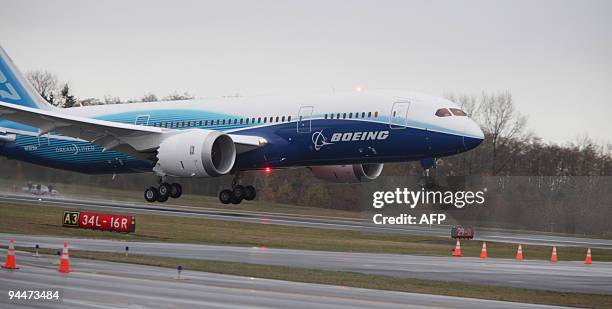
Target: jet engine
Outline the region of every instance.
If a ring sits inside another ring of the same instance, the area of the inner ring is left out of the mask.
[[[224,175],[230,172],[234,165],[236,157],[236,148],[234,143],[230,136],[217,131],[207,130],[188,130],[165,138],[159,145],[157,157],[158,159],[156,170],[170,176],[183,177],[216,177]]]
[[[314,166],[310,168],[316,178],[331,182],[340,183],[357,183],[370,181],[378,178],[382,172],[384,164],[380,163],[375,163],[371,164],[340,165],[330,166]]]

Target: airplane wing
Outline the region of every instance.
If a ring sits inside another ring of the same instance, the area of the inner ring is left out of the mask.
[[[123,153],[145,159],[151,159],[162,140],[177,130],[170,129],[121,123],[76,116],[61,113],[56,110],[45,110],[13,104],[0,101],[0,117],[39,129],[39,136],[52,132],[94,143],[102,147],[106,150],[114,149]],[[267,144],[267,139],[258,136],[238,135],[229,134],[236,145],[237,153],[249,151]]]

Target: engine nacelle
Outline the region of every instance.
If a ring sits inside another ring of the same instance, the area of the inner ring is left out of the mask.
[[[236,157],[236,148],[234,143],[230,136],[217,131],[205,130],[188,130],[168,137],[162,141],[158,149],[158,160],[156,168],[162,173],[167,175],[179,177],[216,177],[224,175],[230,172],[234,165]]]
[[[371,181],[379,177],[382,172],[384,164],[380,163],[375,163],[371,164],[340,165],[330,166],[313,166],[311,169],[315,177],[331,182],[340,183],[355,183]]]

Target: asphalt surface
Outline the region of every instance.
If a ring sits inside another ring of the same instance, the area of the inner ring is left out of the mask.
[[[492,259],[440,257],[411,255],[312,251],[247,247],[223,246],[188,244],[140,242],[129,242],[109,240],[38,236],[0,234],[0,242],[5,245],[9,239],[15,239],[18,247],[34,247],[37,243],[42,248],[60,249],[66,240],[72,249],[123,253],[128,245],[130,254],[206,260],[225,261],[339,271],[346,271],[409,278],[416,278],[429,280],[450,281],[545,290],[602,294],[612,295],[612,263],[596,262],[591,265],[585,265],[581,262],[571,262],[561,261],[554,264],[547,261],[535,261],[527,260],[520,262],[510,259]],[[564,254],[560,248],[559,255]]]
[[[434,225],[430,227],[405,225],[399,226],[386,226],[376,225],[366,220],[326,217],[298,215],[252,211],[232,210],[229,205],[227,210],[208,208],[161,204],[151,204],[81,199],[39,197],[31,195],[8,193],[0,193],[0,202],[35,204],[66,208],[77,208],[98,209],[106,211],[126,211],[136,213],[148,213],[177,216],[192,217],[242,222],[261,223],[294,226],[382,233],[450,237],[450,226]],[[561,236],[530,232],[523,232],[511,230],[483,228],[477,228],[475,240],[538,245],[546,245],[588,247],[598,249],[612,249],[612,240]]]
[[[74,271],[66,275],[57,272],[57,258],[48,256],[33,257],[29,254],[18,252],[17,259],[21,269],[14,271],[0,270],[0,304],[2,308],[19,308],[26,307],[49,308],[247,308],[474,308],[559,308],[547,306],[432,295],[395,292],[303,283],[216,274],[184,270],[180,280],[176,280],[176,271],[172,269],[137,265],[76,259],[70,260]],[[17,303],[8,299],[7,291],[16,289],[41,290],[61,287],[63,294],[62,302]]]

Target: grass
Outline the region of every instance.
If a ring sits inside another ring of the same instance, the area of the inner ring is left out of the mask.
[[[348,219],[360,219],[360,212],[339,210],[277,203],[272,203],[264,201],[245,201],[238,205],[226,205],[220,204],[217,197],[198,195],[186,194],[180,198],[180,205],[203,208],[210,208],[222,210],[226,210],[230,208],[234,210],[268,212],[287,214],[310,215],[329,217],[338,217]],[[143,195],[143,191],[138,191],[114,189],[107,189],[100,187],[94,187],[75,184],[66,185],[58,184],[55,188],[60,192],[60,197],[73,198],[80,198],[124,201],[144,203]],[[0,188],[4,187],[8,191],[14,190],[21,191],[21,187],[26,186],[26,183],[12,187],[14,182],[0,180]],[[172,205],[172,200],[165,204],[166,205]]]
[[[140,214],[136,215],[136,233],[127,234],[66,228],[61,226],[63,210],[59,208],[36,205],[20,205],[0,204],[0,232],[7,233],[113,239],[119,239],[129,241],[150,241],[247,246],[264,246],[275,248],[350,252],[390,253],[449,256],[455,243],[449,238],[402,235],[392,235],[339,230],[297,227],[193,218],[160,215]],[[516,251],[516,245],[491,242],[487,243],[489,258],[514,258]],[[523,248],[526,259],[549,259],[551,251],[550,247],[525,245]],[[585,256],[585,248],[559,247],[558,252],[560,260],[583,260]],[[479,256],[482,243],[474,241],[463,241],[462,250],[464,256]],[[612,250],[601,250],[597,249],[593,251],[593,261],[612,261]]]
[[[573,306],[591,308],[612,308],[612,296],[606,295],[556,292],[484,285],[404,278],[356,273],[276,266],[229,262],[169,258],[134,255],[126,256],[122,254],[71,250],[70,255],[74,257],[106,261],[138,264],[163,267],[174,268],[178,265],[183,266],[186,279],[190,270],[233,275],[311,283],[384,290],[454,296],[515,302],[554,305]],[[53,250],[43,249],[38,252],[45,254],[54,254]],[[32,252],[32,248],[17,248],[20,250]]]

